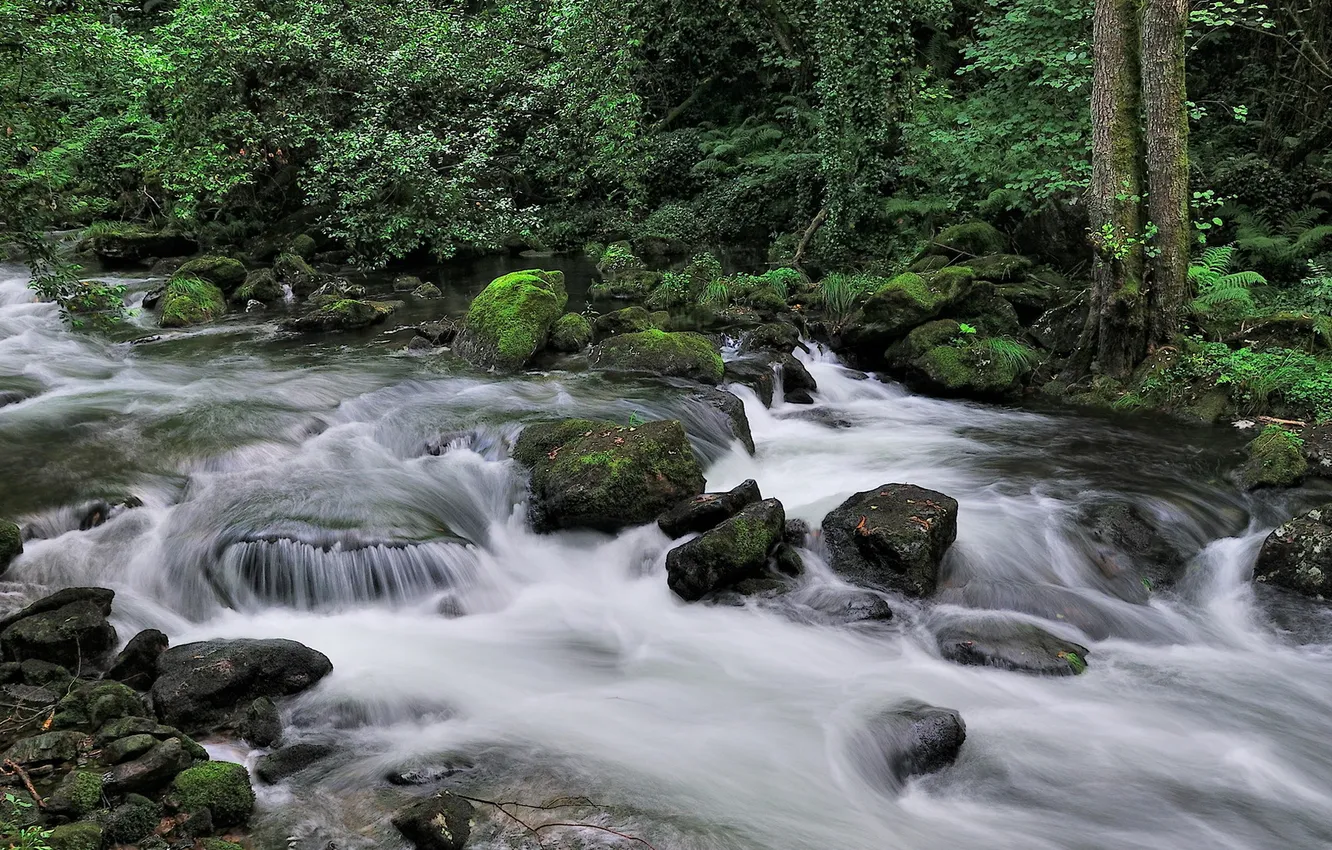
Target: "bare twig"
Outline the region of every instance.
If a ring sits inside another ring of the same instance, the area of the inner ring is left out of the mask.
[[[525,804],[514,801],[495,801],[454,793],[455,796],[470,802],[491,806],[531,833],[541,847],[545,846],[541,841],[540,832],[547,829],[560,828],[576,828],[589,829],[606,833],[628,841],[640,844],[651,850],[657,850],[652,844],[642,838],[624,833],[607,827],[585,822],[553,822],[533,825],[525,821],[509,810],[509,806],[538,810],[548,810],[580,806],[589,806],[600,808],[586,798],[558,798],[546,804],[540,805]]]
[[[18,764],[12,760],[7,759],[4,763],[5,772],[19,777],[30,794],[40,808],[45,808],[46,804],[41,795],[38,793],[26,771]]]

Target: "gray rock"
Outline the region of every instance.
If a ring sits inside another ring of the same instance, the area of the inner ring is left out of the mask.
[[[744,508],[760,500],[761,496],[757,483],[751,478],[729,491],[699,494],[672,507],[658,518],[658,524],[665,533],[674,540],[691,533],[706,531],[735,515]]]
[[[264,782],[274,784],[296,774],[335,753],[338,748],[327,744],[305,742],[292,744],[260,758],[256,766],[256,775]]]
[[[1276,586],[1324,601],[1332,594],[1332,502],[1318,507],[1288,521],[1271,532],[1264,542],[1254,567],[1254,581]]]
[[[470,836],[473,807],[469,802],[447,792],[443,792],[414,803],[398,811],[392,818],[393,825],[418,850],[463,850]]]
[[[948,625],[938,630],[936,637],[942,656],[947,659],[964,665],[989,666],[1012,671],[1051,676],[1066,676],[1080,674],[1086,670],[1088,651],[1086,647],[1060,638],[1032,624],[988,619]]]
[[[666,559],[669,588],[684,600],[694,601],[713,591],[734,585],[745,579],[756,577],[762,573],[773,550],[781,540],[785,522],[784,510],[780,502],[773,498],[750,505],[702,535],[671,550]]]
[[[149,689],[157,677],[159,656],[168,648],[169,640],[164,633],[156,629],[146,629],[135,635],[117,656],[105,674],[105,678],[119,681],[144,692]]]
[[[936,589],[939,564],[956,537],[958,503],[944,494],[907,484],[887,484],[875,489],[855,494],[827,515],[821,523],[832,569],[851,580],[917,597],[927,596]]]
[[[965,724],[957,711],[916,703],[908,703],[883,712],[869,719],[864,729],[853,737],[850,754],[868,778],[891,790],[899,789],[910,777],[934,772],[950,765],[955,761],[966,738]]]

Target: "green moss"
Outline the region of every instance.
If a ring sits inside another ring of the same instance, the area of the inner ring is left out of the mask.
[[[214,284],[200,278],[176,274],[170,281],[162,298],[161,327],[183,327],[212,321],[226,313],[226,302],[222,291]]]
[[[706,336],[690,332],[669,332],[653,329],[646,331],[615,336],[597,346],[592,355],[592,367],[612,371],[642,372],[667,377],[679,377],[714,385],[720,383],[724,374],[724,364],[718,350]]]
[[[315,240],[310,236],[306,234],[299,234],[292,239],[289,245],[290,252],[307,261],[313,257],[317,247]]]
[[[530,467],[554,450],[576,439],[596,432],[619,427],[614,423],[604,420],[578,419],[567,419],[555,421],[535,423],[525,426],[514,445],[512,455],[520,464]]]
[[[46,842],[50,850],[100,850],[103,839],[103,829],[100,824],[85,821],[55,827]]]
[[[526,270],[508,274],[493,281],[473,301],[462,332],[454,346],[458,353],[480,366],[518,369],[538,350],[545,345],[550,329],[561,315],[567,302],[562,273],[556,271]]]
[[[123,803],[112,810],[106,819],[105,828],[105,836],[109,844],[131,844],[139,841],[153,833],[159,824],[162,811],[161,806],[150,799],[137,794],[129,794]]]
[[[313,268],[300,256],[291,252],[284,252],[278,256],[273,265],[273,272],[279,281],[290,285],[307,284],[314,280],[317,276]]]
[[[872,296],[891,295],[899,293],[924,308],[931,308],[935,306],[939,298],[938,294],[930,289],[922,275],[912,272],[908,272],[896,276],[888,280],[872,292]]]
[[[1006,254],[997,254],[970,259],[965,261],[964,267],[971,269],[977,279],[998,282],[1006,282],[1020,279],[1032,268],[1032,262],[1025,257]]]
[[[90,771],[79,770],[71,773],[66,777],[52,794],[47,805],[63,814],[77,818],[95,810],[101,806],[103,782],[101,774]]]
[[[6,520],[0,520],[0,571],[7,567],[11,561],[24,551],[20,526],[13,522]]]
[[[214,284],[225,292],[230,291],[241,285],[246,280],[247,272],[244,266],[240,261],[224,256],[209,255],[190,260],[177,269],[172,277],[198,278]]]
[[[119,682],[107,680],[82,685],[64,696],[57,705],[52,724],[54,729],[79,729],[87,731],[95,731],[108,721],[126,717],[138,717],[148,713],[143,700],[134,690]]]
[[[592,335],[592,328],[590,323],[584,315],[573,313],[567,313],[555,322],[550,331],[549,340],[549,345],[553,350],[569,353],[579,352],[590,343]]]
[[[947,253],[969,257],[977,257],[1004,253],[1007,241],[1003,234],[991,225],[981,221],[972,221],[946,228],[934,238],[931,249],[931,253]]]
[[[1277,425],[1269,425],[1246,447],[1249,456],[1238,472],[1241,484],[1247,489],[1294,486],[1302,480],[1308,471],[1308,464],[1303,450],[1304,442],[1298,435]]]
[[[255,300],[266,303],[271,303],[283,300],[285,294],[272,271],[268,269],[259,269],[249,273],[244,282],[232,295],[232,301],[243,304],[251,300]]]
[[[203,838],[198,842],[202,850],[245,850],[241,845],[218,838]]]
[[[1067,662],[1075,675],[1079,675],[1086,671],[1087,667],[1086,661],[1076,652],[1059,652],[1057,657]]]
[[[177,775],[172,784],[172,792],[180,811],[190,813],[208,808],[216,826],[230,826],[245,822],[254,809],[255,797],[246,768],[239,764],[217,761],[194,766]]]

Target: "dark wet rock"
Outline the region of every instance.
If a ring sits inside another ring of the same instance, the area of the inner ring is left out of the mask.
[[[610,532],[655,520],[662,511],[703,490],[704,478],[681,424],[674,420],[649,422],[633,427],[608,427],[579,431],[588,421],[577,420],[567,441],[539,454],[529,445],[516,447],[515,456],[536,458],[531,472],[531,519],[538,532],[580,527]]]
[[[1332,596],[1332,502],[1316,508],[1292,519],[1272,531],[1263,544],[1254,567],[1254,580],[1324,600]]]
[[[778,367],[779,376],[783,390],[784,398],[787,402],[807,404],[812,403],[812,393],[817,392],[817,383],[803,363],[792,355],[786,354],[778,360]]]
[[[787,519],[783,534],[783,539],[787,544],[798,547],[803,547],[811,530],[808,522],[802,519],[793,519]]]
[[[1186,559],[1162,534],[1149,514],[1131,502],[1115,501],[1094,504],[1084,509],[1079,516],[1079,523],[1088,530],[1087,546],[1089,554],[1112,593],[1130,602],[1145,602],[1152,591],[1172,584],[1182,576],[1186,566]]]
[[[103,781],[100,774],[92,771],[76,770],[67,775],[49,796],[46,800],[46,811],[50,814],[76,819],[88,814],[101,807]]]
[[[455,352],[478,367],[512,370],[521,368],[534,354],[545,346],[551,328],[563,313],[568,299],[562,272],[556,271],[527,270],[510,273],[494,280],[474,299],[463,326],[454,343]]]
[[[436,795],[415,802],[398,811],[392,818],[392,825],[418,850],[463,850],[470,836],[473,808],[469,802],[447,792]]]
[[[210,282],[226,293],[238,288],[246,281],[247,271],[241,262],[229,257],[214,255],[206,255],[188,261],[176,269],[172,276],[187,276],[194,277]]]
[[[741,442],[749,454],[755,454],[756,448],[743,401],[735,395],[723,389],[710,387],[694,390],[692,396],[723,415],[726,419],[733,437]]]
[[[1068,301],[1044,311],[1029,329],[1030,335],[1044,348],[1060,356],[1067,356],[1074,351],[1086,320],[1088,309],[1085,294],[1080,294]]]
[[[703,493],[683,501],[669,509],[658,518],[658,523],[664,533],[674,539],[713,528],[721,522],[735,515],[750,504],[760,501],[761,497],[757,483],[751,479],[726,492]]]
[[[84,744],[84,735],[71,729],[46,732],[18,740],[6,750],[1,761],[11,761],[26,768],[40,765],[73,762],[78,756]]]
[[[156,257],[192,255],[198,247],[193,238],[170,229],[158,231],[138,225],[120,225],[95,235],[90,240],[91,251],[100,259],[109,265],[141,262]]]
[[[107,841],[114,845],[136,843],[151,835],[159,824],[162,813],[161,804],[139,794],[128,794],[123,803],[110,810],[105,823],[105,833]]]
[[[246,768],[242,765],[228,762],[209,762],[183,770],[172,782],[171,795],[179,810],[192,813],[208,809],[215,827],[224,827],[242,824],[248,820],[255,806],[255,797]]]
[[[169,640],[164,633],[156,629],[146,629],[135,635],[119,653],[105,674],[105,678],[121,682],[139,690],[147,691],[157,678],[158,662],[159,656],[168,648]]]
[[[114,591],[98,588],[70,588],[39,600],[21,611],[0,621],[0,644],[5,660],[18,661],[33,659],[48,661],[73,670],[90,670],[96,668],[116,643],[116,632],[108,621]]]
[[[426,339],[430,344],[437,346],[448,345],[455,338],[458,331],[458,325],[453,319],[444,318],[420,324],[415,327],[417,337]]]
[[[101,760],[108,765],[116,765],[142,756],[158,745],[158,739],[147,733],[134,735],[114,740],[103,747]]]
[[[794,326],[783,321],[761,325],[747,334],[741,346],[742,353],[763,352],[773,352],[789,355],[796,348],[807,350],[800,339],[800,331]]]
[[[52,719],[53,727],[59,729],[72,728],[90,732],[98,729],[109,721],[125,717],[141,716],[147,713],[147,707],[139,693],[119,682],[104,680],[81,683],[60,699]]]
[[[73,677],[65,667],[50,662],[32,659],[19,663],[19,670],[23,683],[32,686],[47,687],[64,691],[70,683]]]
[[[684,600],[694,601],[711,592],[761,574],[768,562],[769,555],[781,540],[785,524],[784,510],[779,500],[769,499],[748,506],[735,515],[698,537],[672,549],[666,559],[669,588]]]
[[[550,331],[548,346],[554,351],[564,353],[575,353],[581,351],[590,344],[593,336],[593,328],[585,316],[575,313],[566,313],[555,322]]]
[[[667,332],[653,329],[641,332],[624,334],[610,338],[592,349],[590,363],[593,368],[605,371],[648,374],[666,378],[681,378],[713,385],[719,384],[724,376],[724,363],[714,344],[706,336],[691,332]]]
[[[237,707],[264,696],[275,697],[295,694],[314,686],[332,670],[332,664],[326,656],[297,642],[283,639],[238,639],[200,642],[170,648],[160,656],[160,674],[152,689],[154,707],[161,720],[188,731],[211,728],[230,722]]]
[[[424,283],[420,277],[413,275],[402,275],[395,278],[392,284],[393,291],[401,293],[409,293],[420,287]]]
[[[1308,425],[1299,433],[1303,443],[1303,450],[1308,466],[1308,474],[1324,478],[1332,478],[1332,423]],[[0,563],[4,557],[0,555]]]
[[[253,746],[264,748],[276,746],[282,738],[283,726],[281,715],[275,703],[268,697],[261,697],[252,701],[245,709],[237,729],[243,740]]]
[[[168,257],[159,259],[152,263],[149,269],[149,275],[156,277],[168,277],[189,260],[189,257]]]
[[[104,827],[94,821],[80,821],[54,827],[45,841],[50,850],[99,850],[104,840]]]
[[[323,307],[346,299],[363,299],[367,293],[365,287],[339,278],[333,278],[323,283],[308,296],[307,303],[315,307]]]
[[[910,777],[935,772],[951,765],[956,759],[966,738],[965,724],[957,711],[914,703],[910,703],[883,712],[869,719],[864,729],[853,738],[852,753],[862,771],[888,789],[899,789]]]
[[[282,322],[281,327],[285,330],[299,332],[326,332],[356,330],[383,321],[396,310],[396,304],[389,302],[358,300],[349,298],[328,303],[309,313]]]
[[[0,574],[8,568],[9,564],[23,552],[23,543],[21,529],[17,524],[11,521],[0,519]]]
[[[928,252],[947,256],[964,261],[969,259],[1004,253],[1008,247],[1008,240],[1003,234],[990,224],[980,221],[971,221],[946,228],[938,233],[931,242]]]
[[[890,604],[879,594],[865,589],[827,586],[815,590],[811,596],[804,600],[806,605],[826,617],[832,624],[845,625],[864,622],[887,622],[893,619],[894,613]]]
[[[46,687],[28,685],[20,683],[13,683],[0,686],[0,712],[4,712],[4,716],[33,718],[34,722],[39,718],[44,719],[50,708],[58,702],[62,691]]]
[[[412,290],[410,294],[414,297],[420,299],[436,299],[442,297],[443,293],[439,287],[432,283],[424,283]]]
[[[178,822],[174,831],[184,839],[203,839],[197,842],[203,846],[204,850],[232,850],[226,847],[219,848],[213,843],[219,840],[204,838],[215,831],[212,813],[207,807],[190,812],[186,812],[184,822]]]
[[[836,429],[849,429],[855,426],[855,421],[847,417],[844,413],[835,409],[823,407],[816,407],[782,414],[783,418],[790,418],[813,422],[826,427]]]
[[[744,358],[724,363],[724,381],[750,387],[765,406],[771,407],[774,395],[776,377],[772,363],[765,358]]]
[[[425,338],[418,336],[414,336],[408,342],[404,349],[410,352],[419,352],[432,351],[435,347]]]
[[[941,493],[908,484],[887,484],[875,489],[855,494],[827,515],[822,522],[823,538],[829,552],[830,567],[848,579],[918,597],[930,595],[937,585],[939,564],[956,537],[958,505],[955,500]]]
[[[1086,670],[1088,651],[1084,646],[1062,639],[1034,625],[988,619],[942,626],[935,635],[943,658],[965,665],[989,666],[1012,671],[1053,676],[1078,675]]]
[[[1304,440],[1296,433],[1276,425],[1269,425],[1252,441],[1245,447],[1246,459],[1236,472],[1236,480],[1243,489],[1250,490],[1273,487],[1291,487],[1300,483],[1310,468],[1305,453]]]
[[[474,769],[475,765],[468,759],[448,758],[441,761],[409,765],[391,772],[384,777],[391,784],[401,786],[414,786],[435,785],[455,775]]]
[[[79,529],[85,531],[101,525],[123,512],[144,506],[142,500],[135,496],[130,495],[105,499],[98,499],[89,504],[83,509],[84,514],[80,520]]]
[[[778,572],[791,577],[802,575],[804,571],[804,560],[797,548],[785,542],[779,542],[773,554],[774,565]]]
[[[320,276],[309,264],[306,260],[291,252],[284,252],[278,256],[273,265],[273,272],[278,282],[289,286],[294,294],[303,296],[312,292],[319,286]]]
[[[337,748],[328,744],[309,742],[290,744],[274,752],[261,757],[256,764],[256,774],[264,783],[275,784],[302,771],[336,752]]]
[[[636,333],[652,329],[656,326],[648,310],[640,306],[631,306],[600,315],[591,323],[593,342],[600,342],[610,337],[630,333]]]
[[[248,304],[252,300],[267,304],[276,303],[284,300],[286,293],[271,269],[258,269],[249,272],[246,276],[243,283],[231,294],[230,299],[234,303]]]
[[[605,420],[571,418],[531,423],[525,426],[516,439],[512,451],[513,458],[519,463],[529,468],[556,449],[581,437],[592,437],[596,432],[620,428],[618,424]]]

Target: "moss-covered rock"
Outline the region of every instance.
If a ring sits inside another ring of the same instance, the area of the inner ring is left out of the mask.
[[[150,799],[138,794],[128,794],[121,805],[117,806],[109,812],[105,822],[105,837],[109,844],[133,844],[152,834],[158,826],[162,813],[162,806]]]
[[[66,776],[46,800],[46,808],[50,813],[77,819],[101,807],[103,781],[101,774],[92,771],[76,770]]]
[[[225,314],[227,309],[225,297],[218,286],[200,278],[176,274],[168,284],[161,300],[162,314],[160,322],[162,327],[184,327],[213,321]]]
[[[824,540],[829,552],[829,563],[834,570],[851,580],[917,597],[928,596],[937,586],[939,564],[956,537],[958,502],[944,494],[907,484],[887,484],[878,488],[853,495],[826,516],[822,523]]]
[[[891,371],[911,383],[941,394],[980,398],[996,398],[1013,394],[1021,388],[1021,379],[1031,371],[1036,361],[1035,352],[1024,345],[1007,338],[985,336],[972,326],[949,319],[942,319],[926,323],[913,330],[906,339],[890,348],[886,355]]]
[[[47,838],[46,843],[50,850],[100,850],[103,840],[103,828],[100,824],[89,821],[82,821],[55,827]]]
[[[1308,471],[1308,464],[1304,450],[1304,440],[1296,433],[1276,425],[1269,425],[1246,448],[1247,458],[1237,471],[1238,480],[1243,489],[1250,490],[1268,487],[1287,487],[1294,486],[1302,481]]]
[[[585,316],[575,313],[567,313],[555,322],[550,331],[548,345],[554,351],[566,353],[575,353],[584,349],[591,342],[593,330],[591,325]]]
[[[972,221],[946,228],[933,239],[930,248],[930,253],[934,253],[963,258],[973,258],[1006,253],[1008,246],[1008,239],[990,224],[980,221]]]
[[[517,462],[529,468],[551,452],[581,437],[590,436],[596,432],[620,428],[618,424],[604,420],[574,418],[532,423],[523,428],[513,446],[512,455]]]
[[[81,684],[61,699],[57,706],[53,721],[53,728],[72,728],[87,731],[95,731],[111,720],[127,717],[138,717],[147,713],[147,708],[141,696],[131,688],[118,681],[103,681]]]
[[[214,825],[221,827],[242,824],[248,819],[255,806],[255,797],[248,772],[243,765],[218,761],[194,766],[181,772],[172,783],[172,797],[180,811],[190,814],[205,809],[210,812]]]
[[[1320,506],[1292,519],[1275,529],[1264,542],[1254,567],[1254,581],[1281,587],[1311,597],[1325,600],[1332,597],[1332,503]]]
[[[235,303],[245,304],[252,299],[264,303],[274,303],[284,300],[285,292],[282,286],[277,280],[272,270],[268,269],[258,269],[248,273],[243,283],[232,293],[231,300]]]
[[[102,761],[108,765],[115,765],[138,757],[155,747],[158,742],[157,738],[150,734],[143,733],[129,736],[112,741],[104,746],[102,752]]]
[[[302,332],[327,332],[356,330],[383,321],[395,311],[396,305],[390,302],[372,301],[345,298],[324,305],[312,312],[283,322],[282,327],[287,330]]]
[[[433,299],[442,297],[442,292],[439,287],[432,283],[423,283],[411,291],[412,296],[419,299]]]
[[[526,270],[508,274],[494,280],[473,301],[463,327],[454,344],[454,351],[474,364],[484,368],[519,369],[545,344],[552,327],[562,314],[568,300],[561,271]]]
[[[214,284],[225,293],[233,290],[246,282],[247,272],[242,262],[229,257],[214,255],[207,255],[186,262],[176,270],[173,276],[190,277],[198,278]]]
[[[317,288],[319,281],[319,276],[306,260],[291,252],[284,252],[278,256],[273,265],[273,272],[278,282],[289,286],[296,295],[305,295]]]
[[[8,520],[0,519],[0,573],[7,569],[10,563],[23,552],[23,544],[21,530],[17,524]]]
[[[55,600],[48,609],[39,607],[45,600],[34,603],[0,633],[0,646],[6,660],[19,661],[34,659],[51,662],[71,670],[96,668],[115,645],[117,638],[115,630],[108,621],[110,603],[101,599],[73,598],[61,606],[55,603],[65,598],[57,594],[47,598]]]
[[[192,254],[199,247],[194,239],[171,229],[159,230],[134,224],[99,222],[95,227],[97,232],[89,238],[89,247],[98,258],[109,264],[115,264],[139,262],[158,257],[168,257]]]
[[[306,234],[299,234],[292,238],[288,247],[289,251],[304,260],[309,261],[314,255],[317,249],[317,244],[313,237]]]
[[[848,319],[842,331],[842,343],[866,365],[876,364],[888,346],[907,335],[911,330],[942,315],[951,315],[977,294],[977,284],[971,271],[963,267],[950,267],[927,274],[906,273],[892,278],[876,289],[865,301],[863,307]]]
[[[704,479],[681,423],[673,420],[649,422],[635,427],[608,427],[584,430],[588,420],[579,420],[576,425],[565,425],[558,434],[552,429],[519,449],[523,458],[535,458],[531,479],[531,520],[539,532],[569,528],[590,528],[609,532],[652,521],[667,508],[702,491]],[[558,436],[571,435],[567,441],[540,452]]]
[[[775,322],[762,325],[750,332],[744,339],[741,349],[744,353],[767,351],[789,354],[801,344],[799,330],[793,325],[783,322]]]
[[[667,556],[668,584],[672,591],[686,601],[694,601],[709,593],[761,574],[766,566],[770,554],[782,540],[786,521],[783,507],[778,500],[768,499],[747,506],[738,513],[697,537],[671,550]]]
[[[935,634],[942,657],[963,665],[985,666],[1037,675],[1056,676],[1080,675],[1087,669],[1088,650],[1083,646],[1060,638],[1034,625],[1006,620],[986,620],[947,624]]]
[[[724,363],[715,345],[705,335],[689,332],[667,332],[656,329],[612,337],[594,348],[591,357],[592,368],[608,371],[643,373],[666,377],[683,378],[713,385],[720,383],[724,375]]]
[[[655,327],[650,313],[642,306],[631,306],[598,316],[592,323],[593,340],[598,342],[613,336],[630,333],[638,333]]]
[[[46,732],[18,740],[4,753],[3,760],[10,761],[29,768],[35,765],[67,763],[76,760],[85,736],[75,731],[65,730]]]
[[[971,269],[977,279],[999,283],[1019,280],[1024,278],[1033,265],[1029,259],[1018,255],[1004,254],[995,254],[967,259],[962,264]]]

